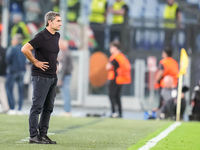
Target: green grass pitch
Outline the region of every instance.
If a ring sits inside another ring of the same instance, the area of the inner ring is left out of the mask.
[[[29,144],[28,139],[29,135],[28,126],[28,116],[9,116],[4,114],[0,114],[0,150],[66,150],[128,150],[135,150],[143,146],[149,140],[156,136],[174,122],[166,121],[157,121],[153,120],[145,121],[134,120],[102,118],[69,118],[53,116],[51,118],[49,132],[49,137],[56,141],[57,141],[58,145],[51,145]],[[194,144],[194,140],[198,141],[199,133],[200,131],[196,131],[200,127],[200,123],[194,122],[192,123],[184,123],[174,131],[161,141],[154,147],[151,149],[173,149],[173,143],[175,147],[182,145],[181,150],[185,148],[184,144],[188,146]],[[193,146],[193,150],[199,149],[200,144],[197,144],[197,146]]]

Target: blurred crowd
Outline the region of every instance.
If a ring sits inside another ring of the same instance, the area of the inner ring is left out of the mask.
[[[145,0],[139,2],[128,0],[130,1],[116,0],[111,1],[103,0],[105,1],[93,0],[82,1],[76,0],[67,0],[66,3],[66,19],[68,23],[66,37],[69,42],[69,46],[73,48],[79,49],[81,44],[77,39],[81,39],[80,27],[73,23],[81,24],[84,22],[89,23],[90,29],[88,29],[88,38],[89,36],[88,46],[94,48],[94,49],[104,51],[106,47],[108,49],[108,44],[115,39],[119,40],[122,44],[126,42],[130,36],[129,30],[126,30],[126,25],[129,24],[129,17],[133,14],[139,14],[135,17],[143,18],[149,15],[145,16],[145,13],[150,15],[152,11],[153,19],[159,14],[163,19],[170,20],[177,20],[177,22],[172,23],[167,23],[163,26],[167,29],[175,29],[177,23],[178,27],[182,27],[181,21],[182,19],[181,11],[179,5],[173,0],[169,0],[164,4],[171,7],[166,7],[166,9],[162,9],[163,5],[160,5],[158,0],[152,0],[152,6],[148,3],[145,4]],[[44,14],[48,11],[52,10],[56,12],[61,11],[59,10],[61,0],[10,0],[9,17],[9,35],[11,36],[8,41],[10,41],[11,37],[17,32],[22,34],[24,39],[23,44],[25,42],[36,34],[38,30],[44,29]],[[151,41],[154,40],[154,46],[160,40],[166,38],[170,40],[161,41],[160,45],[172,44],[173,32],[172,30],[168,30],[164,35],[165,37],[157,35],[155,37],[152,33],[140,32],[136,32],[135,42],[138,49],[142,45],[143,48],[148,48],[152,44]],[[0,8],[2,13],[3,0],[0,0]],[[109,29],[109,34],[106,30],[106,25],[111,25]],[[151,36],[151,40],[146,41],[144,40],[150,36]],[[137,6],[141,6],[136,11],[135,7]],[[0,33],[2,29],[2,25],[0,25]],[[141,41],[141,36],[145,36]],[[163,46],[159,48],[162,50]],[[70,25],[71,22],[74,25]],[[75,29],[77,31],[71,31]],[[134,8],[130,5],[132,4]],[[132,10],[135,9],[135,12]],[[86,4],[88,5],[86,8]],[[138,23],[134,23],[135,25]]]
[[[38,32],[38,30],[41,30],[41,28],[44,28],[44,17],[45,13],[51,10],[54,10],[58,5],[58,1],[54,0],[45,0],[41,1],[37,0],[10,0],[10,5],[9,26],[9,32],[11,37],[13,37],[13,35],[17,33],[21,33],[23,37],[23,41],[22,44],[24,44]]]

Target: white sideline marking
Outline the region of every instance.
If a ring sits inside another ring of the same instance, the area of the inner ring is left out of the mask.
[[[156,137],[150,140],[146,143],[147,144],[138,149],[139,150],[148,150],[156,145],[157,143],[158,142],[162,139],[164,138],[177,127],[181,125],[181,122],[176,122],[170,126],[165,130],[162,132]]]
[[[29,141],[29,137],[24,138],[26,139],[22,139],[19,141],[14,142],[16,143],[24,143]]]

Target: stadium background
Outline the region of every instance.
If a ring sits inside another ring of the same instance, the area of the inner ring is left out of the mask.
[[[124,39],[123,48],[122,50],[126,55],[130,61],[132,66],[132,84],[124,86],[123,93],[123,106],[125,109],[136,110],[148,110],[157,105],[158,101],[158,92],[152,86],[155,73],[155,67],[161,58],[161,53],[163,48],[164,38],[163,12],[166,1],[164,0],[125,0],[130,8],[129,15],[130,18],[126,28],[128,35],[128,40]],[[64,22],[60,32],[62,37],[66,37],[71,40],[77,49],[72,51],[74,62],[73,79],[72,77],[71,91],[73,100],[71,104],[80,106],[103,107],[109,107],[109,103],[107,93],[106,84],[100,87],[95,87],[90,84],[89,75],[90,68],[89,68],[91,49],[94,45],[90,41],[92,36],[88,26],[88,16],[90,12],[90,8],[91,0],[81,0],[81,14],[77,25],[71,27],[64,18],[66,17],[62,17]],[[200,49],[200,23],[199,25],[200,17],[200,2],[197,0],[177,0],[183,16],[183,28],[177,29],[173,39],[174,58],[179,62],[180,50],[184,46],[189,56],[190,62],[187,73],[184,78],[184,84],[190,87],[190,91],[197,84],[200,78],[200,72],[199,74],[200,65],[199,55]],[[13,3],[21,0],[1,0],[2,15],[1,20],[3,27],[1,34],[2,38],[1,42],[4,47],[9,46],[9,36],[12,19],[10,14]],[[25,99],[30,102],[31,98],[30,69],[30,65],[27,65],[26,77],[24,83],[27,88]],[[60,5],[59,3],[61,17],[67,13],[66,4],[66,0],[60,0]],[[109,55],[108,50],[109,43],[108,41],[109,37],[106,35],[105,42],[105,54]],[[111,15],[108,13],[108,23],[106,26],[106,33],[108,33],[111,22]],[[58,93],[56,104],[64,104],[59,93]],[[188,105],[187,110],[188,114],[190,110],[189,102],[190,98],[190,93],[186,94]],[[33,36],[39,28],[30,28],[31,36]],[[112,5],[113,0],[109,0],[107,4]],[[24,16],[22,21],[26,22],[26,18]],[[55,2],[56,1],[46,1],[46,3]]]

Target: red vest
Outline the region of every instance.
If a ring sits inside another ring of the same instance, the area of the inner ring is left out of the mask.
[[[110,59],[109,57],[110,62],[115,59],[118,62],[119,66],[116,71],[117,71],[116,82],[118,84],[130,84],[131,82],[131,66],[129,60],[125,57],[123,53],[118,53],[120,54],[115,54],[111,55]],[[115,74],[114,69],[110,69],[112,70],[109,70],[108,75],[108,80],[113,80],[115,78]]]
[[[174,81],[174,86],[177,87],[178,81],[178,79],[179,69],[177,61],[175,60],[171,57],[167,57],[167,58],[161,60],[160,63],[161,64],[163,65],[164,69],[163,78],[167,75],[169,75],[173,77]],[[161,87],[165,87],[163,79],[161,79],[160,85]]]

